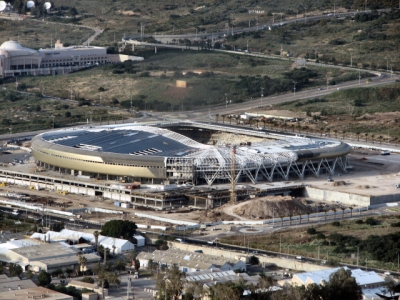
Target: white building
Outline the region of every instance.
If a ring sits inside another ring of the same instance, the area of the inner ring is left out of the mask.
[[[379,297],[373,294],[378,293],[384,294],[385,286],[385,281],[383,278],[373,271],[364,271],[360,269],[351,270],[351,276],[355,279],[357,283],[360,287],[363,295],[363,299],[379,299]],[[323,284],[324,281],[328,283],[330,275],[339,270],[341,268],[333,268],[331,269],[319,270],[319,271],[303,273],[294,274],[292,280],[292,284],[297,285],[306,285],[314,283],[317,284]],[[347,266],[343,268],[348,269]]]
[[[49,231],[45,234],[35,233],[30,238],[37,238],[43,241],[46,241],[50,243],[57,242],[65,241],[69,241],[73,243],[79,243],[80,238],[81,239],[85,240],[93,245],[95,242],[95,238],[93,234],[89,233],[71,230],[64,229],[59,232]],[[119,254],[129,252],[135,250],[135,245],[129,241],[124,239],[115,238],[99,235],[98,238],[98,244],[110,250],[111,253]]]
[[[134,239],[135,238],[137,242],[136,246],[138,247],[142,247],[145,246],[145,238],[142,236],[138,235],[134,235]]]
[[[138,255],[138,258],[142,267],[147,267],[150,259],[153,263],[157,263],[161,266],[168,266],[177,265],[182,272],[193,272],[218,268],[222,271],[237,270],[246,270],[246,263],[239,260],[235,260],[223,257],[210,255],[182,250],[173,248],[165,251],[156,250],[152,253],[142,252]]]
[[[115,54],[107,54],[107,50],[105,47],[83,46],[75,46],[65,47],[58,40],[54,48],[48,49],[42,49],[36,50],[23,47],[16,41],[6,41],[0,47],[0,77],[10,77],[24,75],[55,75],[68,73],[74,71],[90,66],[102,64],[121,62],[128,60],[132,60],[139,61],[144,59],[140,57]]]

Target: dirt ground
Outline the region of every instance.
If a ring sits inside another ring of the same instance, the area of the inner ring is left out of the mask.
[[[244,217],[248,219],[266,219],[274,217],[293,215],[304,214],[308,212],[312,212],[312,209],[303,203],[305,199],[299,199],[293,198],[289,196],[284,197],[282,196],[270,196],[262,198],[253,199],[237,205],[233,208],[233,212],[239,216]]]

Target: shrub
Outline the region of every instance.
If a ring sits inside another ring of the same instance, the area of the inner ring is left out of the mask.
[[[82,277],[84,278],[80,281],[87,283],[92,283],[93,284],[94,283],[94,279],[91,277],[85,276],[87,277]]]
[[[364,223],[362,219],[359,219],[354,222],[357,224],[363,224]]]
[[[395,222],[397,223],[393,223],[389,226],[394,227],[400,227],[400,222]]]
[[[333,223],[332,221],[332,226],[334,226],[339,227],[340,226],[340,222],[338,221],[334,221]]]
[[[317,233],[316,229],[312,227],[310,228],[308,228],[307,231],[308,234],[313,235]]]
[[[371,226],[378,225],[378,221],[375,219],[371,217],[368,217],[365,222],[367,224]]]
[[[253,255],[253,256],[250,257],[249,262],[251,265],[258,265],[260,263],[258,258],[257,257]]]
[[[317,239],[325,239],[325,235],[322,233],[318,233],[316,236]]]

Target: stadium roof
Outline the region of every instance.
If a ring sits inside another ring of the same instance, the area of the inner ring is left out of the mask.
[[[207,148],[208,146],[203,145],[181,135],[167,130],[153,127],[141,126],[132,126],[116,127],[87,127],[56,131],[42,134],[42,139],[51,143],[67,147],[96,152],[105,152],[121,154],[127,154],[135,156],[151,156],[155,155],[170,156],[182,156],[195,151],[199,148]]]

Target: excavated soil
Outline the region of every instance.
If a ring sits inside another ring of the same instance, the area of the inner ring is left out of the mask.
[[[280,196],[270,196],[252,200],[234,209],[233,212],[239,216],[244,217],[250,219],[265,219],[274,217],[294,215],[305,214],[309,212],[313,212],[311,208],[307,206],[298,199],[287,196],[286,197]]]

